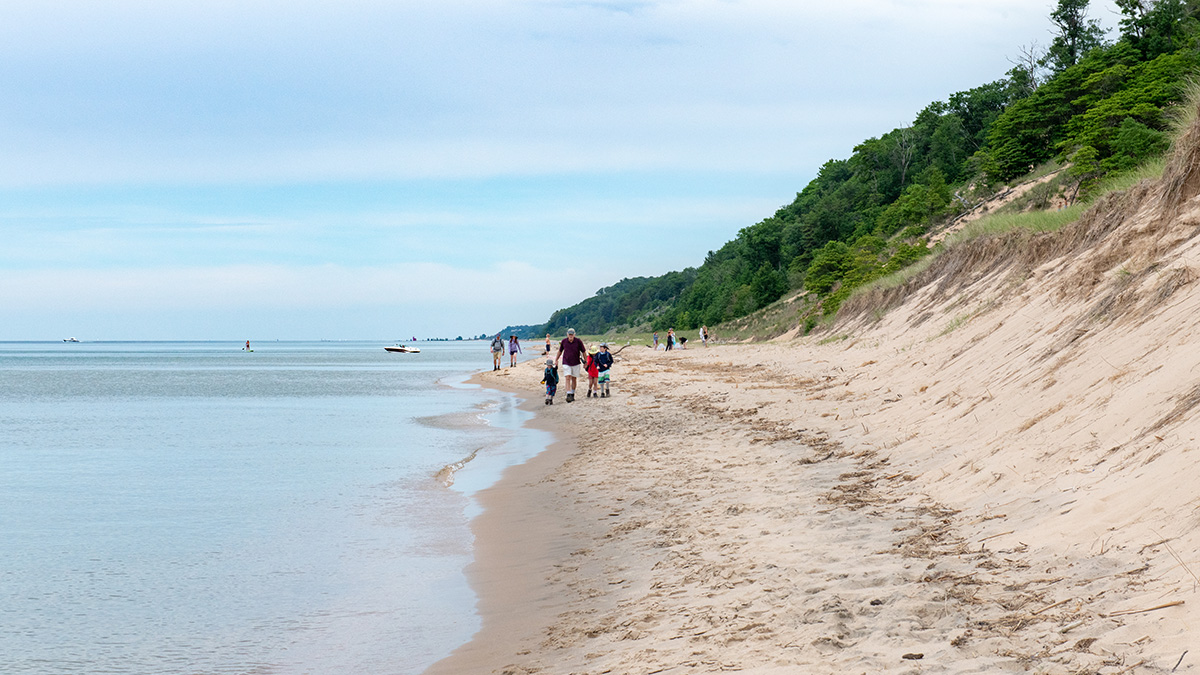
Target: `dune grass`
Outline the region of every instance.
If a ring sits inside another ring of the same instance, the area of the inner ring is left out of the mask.
[[[1161,178],[1166,165],[1166,156],[1149,161],[1133,170],[1105,178],[1091,199],[1057,210],[1032,211],[1019,213],[996,213],[983,217],[946,239],[945,246],[949,247],[983,236],[1006,233],[1023,229],[1032,233],[1053,232],[1077,220],[1092,204],[1108,193],[1125,191],[1144,180]]]
[[[1058,210],[1031,211],[1016,213],[997,212],[983,217],[947,238],[932,254],[901,270],[856,289],[856,294],[874,290],[885,290],[901,286],[928,268],[945,249],[982,237],[1023,230],[1033,233],[1054,232],[1079,219],[1093,203],[1106,194],[1124,191],[1147,179],[1155,180],[1162,177],[1168,159],[1164,156],[1150,161],[1131,171],[1109,177],[1103,181],[1092,198]]]
[[[1048,211],[1035,211],[1020,213],[997,213],[982,217],[946,238],[945,246],[950,247],[982,236],[1005,233],[1023,229],[1033,233],[1055,231],[1078,219],[1087,208],[1086,204],[1078,203],[1060,210]]]

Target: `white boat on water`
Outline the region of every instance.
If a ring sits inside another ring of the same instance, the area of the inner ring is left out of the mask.
[[[415,347],[411,347],[401,344],[392,346],[384,347],[385,351],[396,353],[420,353],[420,349]]]
[[[63,339],[64,342],[71,343],[78,343],[81,341],[80,340],[74,337],[69,337],[71,338],[67,338]]]

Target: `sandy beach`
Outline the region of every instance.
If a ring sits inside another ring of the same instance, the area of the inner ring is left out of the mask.
[[[562,443],[514,471],[484,497],[488,512],[475,523],[479,555],[471,571],[485,625],[478,637],[428,673],[702,673],[736,670],[759,673],[1183,673],[1200,671],[1200,650],[1192,644],[1200,606],[1200,498],[1195,487],[1200,426],[1200,298],[1194,283],[1200,254],[1196,175],[1190,164],[1170,167],[1161,184],[1142,184],[1053,238],[985,241],[969,251],[949,252],[895,302],[877,296],[879,306],[816,336],[661,353],[633,345],[617,355],[612,398],[541,404],[539,362],[477,376],[483,385],[520,391]]]

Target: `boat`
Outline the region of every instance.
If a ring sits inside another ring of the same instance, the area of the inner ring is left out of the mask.
[[[420,353],[420,349],[415,347],[411,347],[401,344],[396,344],[398,345],[384,347],[385,351],[396,353]]]
[[[79,343],[80,341],[79,339],[74,337],[69,337],[71,338],[67,338],[63,339],[64,342],[71,343]]]

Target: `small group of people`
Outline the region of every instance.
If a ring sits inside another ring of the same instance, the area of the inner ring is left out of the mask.
[[[665,351],[672,351],[677,345],[681,349],[685,349],[688,338],[683,336],[677,336],[673,328],[668,330],[665,342],[662,343]],[[710,336],[707,326],[702,326],[700,330],[700,336],[705,347],[707,347]],[[656,350],[659,348],[660,342],[659,332],[655,331],[652,337],[652,348]]]
[[[583,341],[576,336],[574,328],[569,328],[566,337],[560,342],[555,359],[546,359],[543,383],[546,387],[545,405],[552,405],[560,379],[560,361],[563,384],[566,388],[566,402],[574,402],[578,378],[584,373],[588,378],[587,398],[604,398],[610,396],[611,369],[614,361],[607,342],[588,348]],[[547,355],[549,352],[549,335],[547,335]]]
[[[505,349],[505,342],[502,338],[501,333],[497,333],[491,344],[494,366],[493,371],[501,370],[502,358]],[[510,368],[516,366],[516,355],[523,352],[518,339],[515,335],[510,335],[508,340],[507,347],[510,357]]]
[[[611,369],[615,360],[606,342],[589,348],[576,334],[575,329],[569,328],[565,338],[560,341],[555,359],[546,359],[543,382],[546,387],[545,405],[552,405],[560,380],[560,362],[561,366],[561,378],[566,389],[566,402],[574,402],[579,377],[586,375],[588,379],[587,397],[605,398],[610,396]],[[507,350],[510,357],[510,368],[516,366],[516,355],[524,352],[516,335],[510,335],[506,344],[501,333],[497,333],[491,342],[491,349],[493,356],[493,371],[502,370],[503,353]],[[546,334],[544,355],[548,356],[552,347],[551,335]]]

